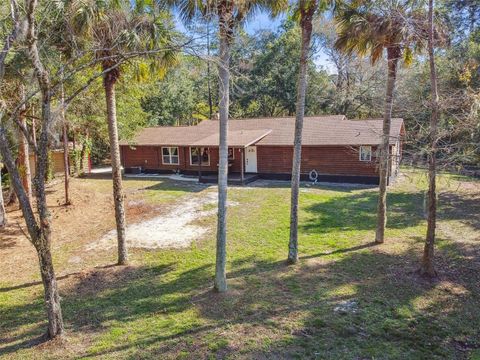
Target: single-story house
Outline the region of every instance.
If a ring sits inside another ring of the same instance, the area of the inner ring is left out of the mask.
[[[378,184],[379,178],[376,151],[382,139],[382,119],[356,120],[348,120],[344,115],[304,117],[302,148],[301,176],[303,180],[314,179],[324,181]],[[121,160],[126,172],[138,171],[160,173],[174,172],[199,176],[202,181],[216,179],[219,157],[219,120],[206,120],[194,126],[173,126],[144,128],[130,141],[121,141]],[[262,178],[273,179],[290,179],[292,165],[295,122],[295,117],[279,117],[275,118],[234,119],[229,121],[228,139],[229,153],[229,174],[244,183],[250,179]],[[393,119],[390,136],[390,160],[389,169],[390,177],[394,177],[398,172],[402,151],[402,139],[405,132],[403,119]]]

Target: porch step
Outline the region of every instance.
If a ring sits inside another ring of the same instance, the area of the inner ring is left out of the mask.
[[[233,174],[235,175],[229,175],[228,180],[228,184],[233,185],[245,185],[255,181],[259,179],[259,176],[256,174],[245,174],[244,177],[243,184],[239,175]],[[218,176],[216,175],[205,175],[201,177],[200,182],[203,183],[214,183],[214,184],[218,183]]]

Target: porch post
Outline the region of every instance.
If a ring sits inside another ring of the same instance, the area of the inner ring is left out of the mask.
[[[202,174],[201,169],[202,171],[201,165],[202,161],[201,156],[202,156],[201,152],[201,148],[199,147],[198,146],[197,150],[199,170],[198,169],[199,177],[199,182],[201,182],[202,178]]]
[[[241,182],[243,186],[244,182],[244,152],[245,148],[243,147],[240,152],[241,154],[241,174],[240,172],[241,178]]]

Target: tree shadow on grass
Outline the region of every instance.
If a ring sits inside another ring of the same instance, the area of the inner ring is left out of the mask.
[[[284,334],[274,341],[268,343],[268,350],[262,345],[252,349],[247,358],[430,358],[463,358],[480,345],[480,315],[476,309],[480,289],[478,284],[480,267],[480,261],[467,261],[478,255],[479,247],[473,249],[460,244],[450,243],[438,251],[437,267],[440,271],[440,278],[433,282],[417,276],[415,272],[419,264],[420,249],[412,249],[396,254],[383,253],[381,249],[353,251],[336,261],[328,262],[303,262],[296,270],[285,266],[266,264],[256,260],[257,273],[251,270],[246,273],[245,284],[238,285],[232,296],[220,300],[213,294],[197,303],[203,315],[216,321],[228,320],[229,327],[235,325],[240,328],[269,333],[274,338],[284,324]],[[358,307],[357,311],[349,313],[335,312],[335,308],[341,301],[355,301]],[[293,330],[283,320],[293,316],[290,325],[294,327],[298,312],[302,315],[301,327]],[[452,252],[458,255],[453,268],[446,265],[452,259]],[[232,354],[241,349],[233,348],[228,350]],[[270,267],[273,271],[264,271]]]
[[[58,278],[62,300],[62,307],[67,333],[98,331],[104,327],[105,322],[114,320],[124,322],[159,311],[177,312],[188,305],[188,300],[180,294],[189,288],[187,282],[199,277],[202,272],[207,271],[202,268],[195,269],[190,275],[180,276],[177,282],[161,282],[162,277],[173,269],[173,265],[162,265],[154,267],[103,267]],[[14,336],[7,336],[0,341],[0,354],[12,353],[21,348],[32,346],[31,337],[40,337],[46,330],[44,303],[42,297],[38,297],[32,302],[0,309],[0,317],[2,321],[0,328],[2,332],[18,334]],[[42,295],[42,287],[41,282],[33,282],[20,286],[0,288],[0,291],[6,293],[26,287],[38,286],[38,293]],[[175,293],[179,296],[174,299],[162,301],[163,296]],[[22,332],[22,327],[28,325],[30,329]]]
[[[359,190],[363,190],[372,189],[378,186],[374,185],[360,184],[351,183],[353,184],[342,183],[318,182],[314,184],[311,182],[302,181],[300,185],[302,190],[326,190],[339,192],[344,193],[351,193]],[[290,181],[274,180],[260,179],[252,183],[248,184],[248,187],[261,188],[290,188],[291,186]]]
[[[18,241],[18,237],[23,234],[22,230],[17,226],[16,225],[12,225],[4,228],[0,228],[0,249],[12,248],[16,246]]]
[[[140,182],[145,181],[152,182],[156,182],[156,184],[143,187],[137,190],[147,190],[170,191],[183,191],[191,193],[201,192],[210,186],[196,182],[188,181],[174,180],[166,178],[155,178],[151,177],[139,178],[125,177],[121,180],[128,186],[128,182]],[[94,184],[95,180],[104,181],[108,179],[111,180],[111,176],[107,177],[87,177],[90,182]]]
[[[296,267],[285,266],[283,261],[263,261],[255,256],[241,259],[238,263],[242,270],[229,272],[230,290],[226,295],[205,291],[192,299],[195,307],[210,325],[197,327],[189,333],[178,334],[175,338],[166,339],[159,335],[138,342],[133,347],[143,349],[133,353],[152,358],[177,352],[189,354],[186,358],[201,358],[215,355],[220,358],[242,354],[246,358],[390,358],[401,357],[422,358],[458,356],[474,349],[480,323],[480,315],[470,316],[470,323],[464,323],[465,316],[476,309],[475,298],[480,291],[467,275],[443,273],[438,281],[433,282],[417,277],[414,271],[418,265],[418,254],[413,250],[394,255],[365,249],[352,251],[349,255],[332,262],[304,262]],[[344,314],[334,311],[341,301],[354,300],[358,306],[357,312]],[[470,255],[468,250],[452,244],[466,258]],[[258,341],[267,336],[267,342]],[[477,262],[474,267],[480,270]]]
[[[442,219],[456,219],[469,226],[477,230],[480,230],[480,194],[466,196],[458,192],[449,192],[447,193],[443,193],[439,195],[439,217]]]
[[[460,272],[464,275],[442,273],[440,281],[432,283],[417,277],[414,272],[418,264],[418,255],[412,250],[394,255],[364,249],[350,250],[347,256],[337,261],[324,263],[302,263],[297,268],[286,266],[283,261],[264,260],[256,256],[248,256],[232,262],[233,271],[229,272],[230,288],[228,294],[216,294],[210,290],[212,268],[201,267],[185,272],[167,286],[192,296],[186,296],[182,306],[170,307],[166,313],[173,314],[195,307],[204,321],[200,324],[172,333],[162,331],[147,336],[134,343],[122,344],[95,354],[100,355],[131,349],[146,349],[142,353],[150,358],[181,349],[191,354],[190,358],[201,357],[213,353],[220,357],[239,352],[245,344],[228,346],[237,337],[236,330],[247,335],[260,331],[275,339],[266,352],[261,350],[266,357],[273,352],[303,357],[313,357],[313,352],[319,350],[329,351],[333,348],[341,349],[347,343],[360,357],[370,356],[381,357],[388,353],[393,356],[397,353],[410,354],[414,357],[445,356],[457,353],[455,335],[475,338],[480,320],[478,315],[474,316],[470,325],[464,325],[464,316],[475,309],[475,298],[459,296],[454,293],[464,286],[467,292],[479,293],[478,287],[471,283],[470,275]],[[342,315],[333,310],[340,302],[353,299],[358,303],[359,313]],[[276,332],[289,317],[295,323],[296,314],[303,314],[303,323],[292,331],[289,327],[283,329],[285,338],[276,339]],[[425,309],[419,311],[414,305],[417,300],[431,292],[435,292]],[[473,250],[451,245],[462,258],[468,258]],[[232,328],[238,329],[231,332],[226,342],[219,341]],[[441,281],[450,281],[453,285],[442,288]],[[148,298],[155,297],[155,291],[148,290]],[[132,319],[122,314],[122,321]],[[211,346],[217,342],[224,345]],[[345,291],[344,286],[353,290]],[[138,313],[134,316],[146,316]],[[107,306],[112,306],[109,300]]]
[[[332,255],[343,254],[356,251],[371,248],[369,247],[379,246],[379,244],[374,242],[368,242],[370,243],[362,244],[348,248],[343,248],[331,251],[328,251],[316,254],[300,256],[300,259],[305,259],[303,260],[309,259],[316,258],[324,256],[328,256]]]
[[[480,278],[479,246],[440,241],[437,256],[441,277],[437,282],[427,282],[415,275],[421,247],[396,254],[387,253],[369,243],[324,253],[305,256],[299,266],[286,266],[283,259],[263,258],[261,254],[236,258],[231,262],[228,274],[230,289],[227,294],[212,293],[213,262],[182,270],[171,264],[154,266],[101,268],[60,280],[63,309],[68,333],[72,336],[100,335],[109,332],[115,324],[135,333],[133,339],[120,339],[102,348],[90,351],[89,355],[98,356],[127,353],[132,357],[159,357],[168,352],[173,357],[185,350],[191,359],[213,354],[220,357],[246,350],[250,357],[294,357],[313,358],[318,351],[326,358],[409,357],[418,358],[464,356],[480,345],[478,303]],[[0,354],[8,354],[33,345],[46,328],[42,299],[38,297],[31,303],[0,309],[0,331],[14,335],[0,337]],[[376,194],[354,194],[343,198],[316,204],[306,210],[319,214],[314,220],[316,231],[333,231],[336,227],[373,228],[375,223],[368,214],[376,205]],[[391,210],[390,223],[400,217],[409,226],[414,226],[421,218],[422,198],[420,194],[392,193],[390,197]],[[358,312],[341,316],[332,309],[344,300],[356,300]],[[236,336],[255,339],[255,332],[261,332],[269,342],[255,345],[231,340]],[[198,317],[182,324],[182,315],[192,310]],[[464,216],[446,207],[441,214],[453,218]],[[135,324],[144,321],[149,324],[148,331],[136,329]],[[358,217],[352,224],[351,219],[357,209]],[[211,345],[224,336],[228,340]],[[338,260],[331,259],[338,254],[343,254]],[[8,289],[4,292],[16,291],[20,289]]]
[[[306,206],[305,211],[314,216],[308,219],[300,226],[300,230],[309,233],[325,233],[342,230],[349,230],[354,231],[375,229],[376,225],[376,214],[378,195],[376,192],[364,192],[340,197],[331,198],[325,201]],[[387,200],[388,208],[388,228],[400,229],[415,226],[422,222],[423,194],[419,192],[415,193],[399,192],[388,194]]]
[[[377,192],[363,192],[339,197],[331,198],[326,201],[315,203],[304,208],[305,211],[314,216],[304,221],[299,230],[308,233],[325,233],[342,230],[372,230],[376,228],[377,206],[378,196]],[[387,194],[388,222],[387,227],[394,229],[403,229],[416,226],[424,221],[423,209],[424,205],[424,192],[393,192]],[[439,199],[438,217],[442,219],[457,220],[475,229],[480,230],[480,197],[456,192],[449,192],[440,194]]]
[[[199,193],[203,191],[209,187],[208,185],[186,181],[161,180],[157,184],[141,188],[141,190],[167,191],[183,191],[187,193]],[[132,180],[138,180],[137,178]]]
[[[241,352],[248,358],[314,358],[319,351],[323,358],[407,357],[422,358],[431,356],[446,357],[470,351],[478,334],[480,320],[475,299],[480,295],[478,285],[479,261],[472,261],[473,252],[479,249],[449,243],[438,251],[438,259],[450,259],[453,251],[458,257],[458,271],[442,271],[438,282],[425,281],[414,274],[419,258],[418,248],[392,254],[366,245],[343,250],[343,256],[336,260],[315,259],[301,262],[296,266],[286,266],[283,260],[262,259],[261,254],[241,257],[231,262],[229,277],[230,290],[224,295],[211,292],[213,264],[207,263],[182,271],[172,264],[154,266],[101,268],[77,275],[61,285],[62,303],[68,332],[72,337],[93,335],[94,340],[116,327],[124,328],[133,337],[118,337],[102,347],[88,350],[88,356],[113,356],[131,358],[156,358],[168,355],[173,358],[186,353],[188,358],[223,357]],[[11,339],[3,337],[0,354],[9,354],[23,347],[31,346],[30,339],[35,338],[45,325],[42,300],[38,299],[33,303],[2,310],[2,330],[20,334]],[[355,313],[340,314],[333,310],[341,301],[354,300],[359,308]],[[21,327],[34,323],[28,331],[22,332]],[[196,314],[194,319],[182,317],[191,312]],[[474,271],[463,271],[466,266]]]
[[[27,348],[35,345],[42,341],[46,326],[44,322],[46,315],[44,311],[42,298],[36,298],[34,301],[20,305],[4,306],[0,309],[0,337],[0,355],[8,354],[22,348]],[[28,330],[20,330],[24,326],[28,326]]]
[[[187,294],[197,285],[196,280],[201,281],[207,276],[209,265],[202,266],[176,276],[170,274],[176,267],[172,264],[149,267],[114,267],[107,269],[100,269],[90,272],[62,290],[62,295],[66,309],[72,309],[72,313],[67,310],[65,314],[67,321],[71,326],[71,331],[77,332],[92,331],[104,327],[106,323],[113,321],[128,322],[155,313],[176,313],[185,310],[189,305]]]

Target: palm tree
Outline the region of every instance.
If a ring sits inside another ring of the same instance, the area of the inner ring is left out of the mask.
[[[424,19],[421,15],[421,8],[418,0],[378,0],[374,1],[366,0],[353,0],[341,4],[337,12],[336,19],[338,26],[338,37],[336,43],[337,48],[349,54],[356,52],[360,55],[369,55],[373,65],[382,58],[385,49],[387,53],[387,63],[388,69],[386,94],[383,125],[382,141],[379,147],[379,192],[376,236],[375,243],[383,243],[387,219],[387,205],[386,201],[390,152],[390,131],[394,93],[397,74],[398,64],[402,57],[408,65],[412,60],[413,51],[422,47]]]
[[[161,17],[152,16],[153,7],[146,8],[145,2],[132,2],[128,0],[106,0],[102,1],[90,0],[83,1],[72,1],[68,10],[72,29],[76,34],[81,35],[93,42],[93,47],[103,72],[103,84],[105,93],[112,168],[113,190],[118,246],[118,265],[124,265],[128,263],[128,255],[125,232],[126,228],[124,198],[121,168],[118,129],[116,111],[115,85],[121,76],[121,66],[125,60],[126,55],[131,54],[132,57],[147,53],[149,51],[156,54],[151,59],[157,68],[165,68],[174,62],[175,56],[173,51],[156,52],[160,46],[170,46],[169,32]]]
[[[305,102],[307,82],[308,56],[309,56],[312,33],[312,22],[315,12],[322,12],[335,2],[332,0],[299,0],[297,8],[295,12],[299,19],[301,30],[301,48],[299,72],[297,84],[296,119],[295,123],[294,146],[292,165],[291,194],[290,231],[288,259],[288,263],[292,264],[298,262],[298,215],[299,193],[301,166],[301,153],[303,124],[305,109]]]
[[[309,55],[312,32],[312,20],[318,4],[318,0],[299,0],[297,11],[300,19],[301,35],[301,45],[300,64],[297,85],[296,119],[295,123],[294,146],[292,165],[291,192],[290,234],[289,243],[288,262],[293,264],[297,262],[298,258],[298,212],[299,194],[301,159],[301,150],[303,123],[305,108],[305,103],[307,80],[308,55]]]
[[[208,18],[215,14],[218,19],[219,53],[219,60],[218,64],[220,81],[219,88],[219,156],[218,183],[218,199],[216,265],[214,288],[219,292],[227,291],[226,274],[226,254],[227,208],[228,152],[227,136],[228,130],[229,105],[230,61],[231,46],[234,39],[235,29],[250,15],[259,10],[265,10],[274,15],[287,8],[288,0],[198,0],[169,0],[170,4],[179,10],[184,20],[188,22],[197,17]]]

